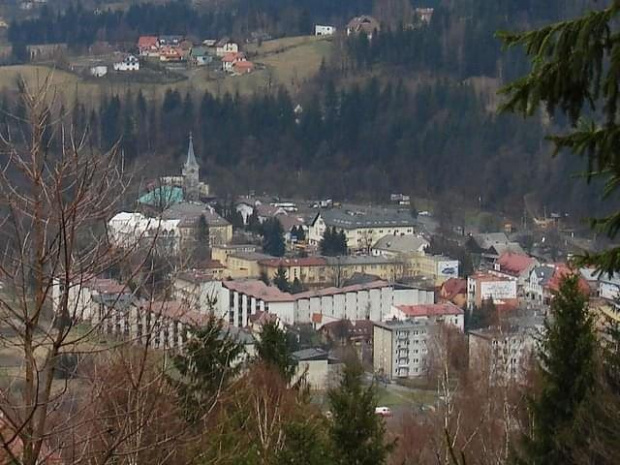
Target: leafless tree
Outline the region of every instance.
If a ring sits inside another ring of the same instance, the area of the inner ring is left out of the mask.
[[[95,355],[110,349],[97,343],[100,326],[114,310],[115,302],[110,303],[96,325],[79,324],[84,310],[82,292],[93,278],[103,276],[125,263],[133,248],[121,251],[111,245],[106,237],[106,222],[114,213],[129,182],[117,146],[104,154],[89,147],[87,134],[75,134],[56,109],[59,105],[49,75],[32,87],[20,82],[20,96],[24,116],[10,115],[19,131],[0,135],[0,207],[2,214],[0,226],[3,248],[0,260],[0,273],[4,284],[0,297],[0,352],[11,353],[18,361],[15,370],[6,376],[0,399],[2,453],[10,460],[26,465],[34,465],[58,458],[67,447],[60,441],[78,424],[86,435],[94,429],[84,423],[84,407],[91,406],[110,394],[91,384],[92,389],[78,398],[71,396],[72,381],[58,378],[60,361],[68,354]],[[137,433],[130,435],[117,434],[112,441],[101,443],[105,450],[99,456],[109,460],[121,446]],[[148,377],[135,377],[132,383],[151,382]],[[119,409],[115,414],[121,416],[126,414]],[[81,437],[86,441],[94,438]]]

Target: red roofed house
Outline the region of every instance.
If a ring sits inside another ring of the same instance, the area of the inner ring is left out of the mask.
[[[534,267],[539,266],[539,262],[535,258],[522,254],[509,251],[504,251],[495,262],[494,267],[495,274],[505,277],[517,279],[517,284],[519,289],[522,289],[529,278],[530,273]]]
[[[140,36],[138,40],[138,45],[139,55],[146,57],[159,57],[159,39],[155,36]]]
[[[243,61],[238,61],[233,63],[232,67],[233,71],[237,74],[246,74],[251,73],[254,69],[254,63],[246,60],[241,60]]]
[[[564,277],[580,273],[571,269],[565,264],[548,264],[539,266],[533,268],[530,273],[524,289],[528,300],[549,305],[555,293],[559,290],[560,284]],[[586,295],[590,295],[590,288],[587,281],[579,274],[579,289]]]
[[[234,71],[233,65],[238,62],[246,61],[245,55],[240,52],[229,53],[221,58],[222,63],[222,69],[225,71],[230,72]]]
[[[425,322],[436,323],[443,322],[454,325],[462,331],[464,331],[464,311],[452,303],[448,302],[446,303],[409,305],[394,305],[391,310],[390,319],[398,321],[409,320],[415,322]]]
[[[450,278],[441,285],[439,292],[439,299],[443,302],[450,302],[461,308],[465,308],[467,303],[467,280],[458,278]]]

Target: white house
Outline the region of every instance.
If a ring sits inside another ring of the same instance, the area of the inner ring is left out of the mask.
[[[217,42],[215,46],[216,50],[216,56],[223,57],[231,53],[238,53],[239,49],[238,44],[232,41],[228,38],[223,38]]]
[[[104,65],[95,65],[97,66],[92,66],[89,71],[91,76],[100,78],[101,77],[105,76],[108,72],[108,67]]]
[[[179,250],[181,239],[181,233],[179,228],[180,220],[176,219],[169,220],[156,218],[148,218],[137,212],[132,213],[124,212],[120,212],[108,221],[108,237],[111,243],[116,246],[122,248],[131,248],[140,245],[151,247],[156,246],[172,252],[175,252]]]
[[[231,52],[222,57],[221,61],[222,63],[222,69],[227,72],[233,72],[235,63],[241,62],[246,60],[245,56],[241,53],[237,52]]]
[[[133,55],[127,55],[121,62],[114,63],[113,68],[116,71],[124,72],[131,71],[139,71],[140,67],[139,60]]]
[[[333,26],[325,25],[317,25],[319,24],[315,25],[315,36],[330,36],[335,34],[336,30],[337,29]]]

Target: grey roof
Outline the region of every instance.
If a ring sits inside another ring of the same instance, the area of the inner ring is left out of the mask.
[[[176,219],[180,220],[186,225],[199,219],[201,215],[204,215],[208,225],[211,226],[224,226],[229,224],[229,222],[208,208],[207,205],[200,203],[193,203],[183,202],[171,206],[162,213],[162,219]]]
[[[351,275],[352,276],[345,281],[343,287],[370,283],[376,281],[382,281],[382,279],[378,276],[371,274],[356,272]]]
[[[526,253],[523,249],[518,243],[514,242],[510,242],[506,243],[497,243],[490,246],[500,255],[505,252],[511,252],[517,254],[526,255]]]
[[[294,352],[291,354],[294,359],[298,361],[317,360],[327,360],[329,357],[329,353],[323,349],[317,348],[309,348]]]
[[[336,209],[321,210],[315,217],[312,223],[313,225],[320,216],[328,227],[334,227],[342,229],[347,229],[388,227],[415,227],[415,221],[409,213],[389,211],[385,210],[378,211],[358,212]]]
[[[533,271],[540,280],[540,285],[544,285],[552,278],[555,271],[555,267],[546,265],[542,265],[534,268]]]
[[[392,264],[396,261],[392,258],[389,258],[378,256],[361,255],[357,256],[351,256],[329,257],[324,257],[329,265],[340,265],[345,266],[352,265],[375,265]]]
[[[481,248],[486,249],[499,244],[507,244],[510,242],[506,234],[502,232],[495,233],[479,234],[472,236],[476,242]]]
[[[185,163],[185,167],[187,168],[191,167],[196,168],[200,167],[199,166],[195,157],[194,149],[193,144],[193,137],[191,132],[190,131],[189,138],[189,143],[186,162]]]
[[[396,235],[387,235],[382,237],[374,244],[373,249],[392,251],[399,253],[405,253],[416,252],[422,247],[426,246],[430,243],[421,236],[413,235],[406,235],[402,236]]]

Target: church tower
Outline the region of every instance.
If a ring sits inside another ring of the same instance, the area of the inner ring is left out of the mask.
[[[186,161],[182,169],[184,198],[185,201],[199,201],[200,197],[199,190],[199,166],[195,157],[193,143],[192,135],[190,132],[189,139],[189,144]]]

